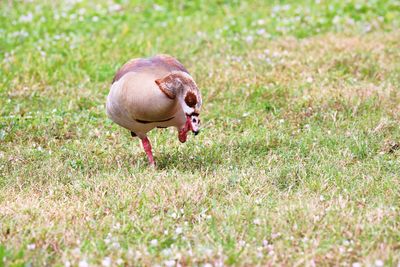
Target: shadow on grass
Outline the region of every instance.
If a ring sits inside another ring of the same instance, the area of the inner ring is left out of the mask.
[[[216,143],[210,146],[201,146],[194,148],[192,146],[188,146],[179,151],[177,150],[172,153],[161,152],[156,158],[158,169],[165,170],[174,168],[183,171],[200,171],[215,170],[221,167],[227,168],[232,166],[236,167],[241,166],[251,165],[253,161],[257,160],[261,157],[266,157],[268,153],[271,149],[264,140],[259,139],[247,140],[249,139],[244,139],[231,143],[233,144],[221,143]]]

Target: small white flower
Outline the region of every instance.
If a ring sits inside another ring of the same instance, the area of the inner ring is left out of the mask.
[[[119,265],[121,265],[125,262],[120,258],[118,258],[116,262],[118,266]]]
[[[333,19],[332,23],[334,24],[338,24],[340,21],[340,17],[339,16],[335,16]]]
[[[156,12],[157,11],[161,12],[165,10],[165,8],[159,5],[155,4],[154,3],[153,8]]]
[[[268,252],[269,257],[270,256],[272,256],[276,253],[272,250]]]
[[[352,264],[352,267],[361,267],[362,266],[361,263],[357,262],[356,262]]]
[[[206,263],[202,266],[205,267],[213,267],[213,265],[209,263]]]
[[[105,257],[102,261],[102,266],[107,267],[111,266],[111,258],[109,257]]]
[[[31,22],[33,19],[33,14],[29,12],[27,15],[22,15],[19,19],[19,21],[24,23],[25,22]]]
[[[260,225],[261,224],[261,220],[258,218],[257,218],[253,220],[253,223],[256,225]]]
[[[166,257],[171,255],[172,254],[172,250],[169,248],[165,248],[167,249],[163,249],[161,252],[165,257],[166,255]]]
[[[112,237],[111,233],[108,233],[106,238],[104,240],[105,243],[107,244],[111,243],[112,239]]]
[[[281,233],[279,232],[275,233],[272,233],[271,236],[272,239],[275,239],[281,236]]]
[[[36,246],[33,242],[32,244],[28,244],[27,247],[28,250],[33,250],[37,247]]]
[[[279,12],[281,8],[278,4],[276,7],[275,5],[272,9],[272,12],[275,13]]]
[[[95,22],[96,22],[100,19],[96,16],[94,16],[93,18],[92,16],[92,21]]]
[[[81,8],[78,10],[78,14],[80,15],[84,15],[86,13],[86,9],[85,8]]]
[[[70,261],[67,260],[64,264],[65,267],[70,267],[71,265]]]
[[[313,78],[311,77],[312,76],[308,77],[306,81],[308,82],[306,83],[312,83],[313,82]]]
[[[253,42],[254,38],[252,38],[254,37],[250,35],[246,37],[245,40],[248,44],[254,43]]]
[[[81,253],[80,249],[77,247],[76,248],[72,250],[72,255],[75,255],[73,256],[78,257]]]
[[[89,265],[86,260],[82,260],[80,261],[78,266],[81,267],[89,267]]]
[[[157,246],[158,244],[158,240],[156,239],[154,239],[150,241],[151,246]]]
[[[257,22],[258,25],[264,25],[265,24],[265,20],[263,19],[259,19]]]
[[[269,251],[273,251],[274,249],[273,245],[271,244],[270,244],[266,246],[267,250]]]
[[[119,249],[120,248],[120,244],[117,242],[113,242],[112,247],[115,249]]]
[[[167,267],[171,267],[175,266],[175,260],[166,260],[168,261],[164,261],[164,263]]]
[[[177,227],[175,231],[175,232],[177,235],[182,234],[183,230],[181,227]]]
[[[266,33],[265,29],[258,29],[256,33],[259,35],[264,35]]]
[[[122,9],[121,5],[117,4],[114,4],[108,7],[109,12],[113,12],[120,11]]]
[[[379,260],[375,260],[375,265],[376,267],[380,267],[384,266],[384,262],[382,260],[378,259]]]

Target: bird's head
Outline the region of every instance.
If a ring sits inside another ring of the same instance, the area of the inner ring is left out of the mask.
[[[200,121],[199,117],[202,103],[202,100],[200,92],[195,82],[191,76],[187,73],[182,71],[176,71],[166,76],[161,79],[156,80],[157,84],[160,88],[169,98],[173,99],[178,98],[179,103],[184,111],[186,118],[186,122],[185,127],[187,131],[191,130],[196,136],[199,132],[200,128]]]
[[[199,133],[200,129],[200,118],[199,118],[202,102],[200,93],[196,86],[194,91],[192,88],[188,88],[184,91],[182,99],[181,104],[186,116],[187,120],[188,122],[189,120],[190,130],[196,135]]]

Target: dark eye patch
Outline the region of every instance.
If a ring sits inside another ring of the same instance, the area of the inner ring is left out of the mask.
[[[196,95],[192,92],[188,91],[190,92],[187,92],[185,99],[185,103],[190,107],[194,108],[197,103],[197,99]]]

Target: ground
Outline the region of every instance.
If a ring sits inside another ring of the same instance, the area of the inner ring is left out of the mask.
[[[184,1],[180,2],[122,1],[1,1],[0,6],[0,258],[0,266],[133,266],[223,266],[277,265],[292,266],[337,265],[352,266],[397,266],[400,260],[399,176],[400,172],[400,2],[395,0],[355,1]],[[193,75],[203,94],[202,131],[197,137],[190,135],[186,144],[180,144],[174,129],[157,129],[150,133],[158,169],[149,168],[140,142],[105,116],[105,100],[115,71],[130,58],[154,55],[165,52],[177,57]]]

